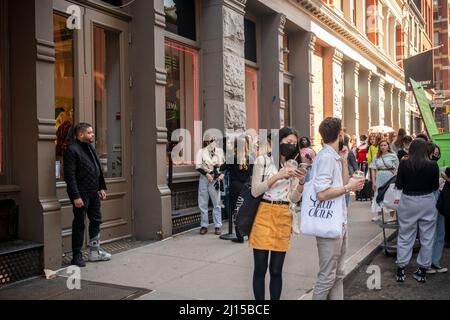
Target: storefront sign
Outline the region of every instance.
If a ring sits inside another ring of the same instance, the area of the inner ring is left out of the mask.
[[[429,136],[432,137],[435,135],[439,134],[433,114],[423,86],[418,83],[412,79],[410,81],[415,98],[421,114],[427,131]]]
[[[405,85],[407,91],[413,91],[410,80],[408,79],[413,79],[425,89],[429,89],[434,88],[433,49],[429,51],[416,55],[407,59],[403,60],[404,65],[405,79],[406,84]]]

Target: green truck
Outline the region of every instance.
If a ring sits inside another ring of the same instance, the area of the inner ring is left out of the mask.
[[[439,165],[441,168],[450,166],[450,133],[446,133],[440,134],[437,127],[428,99],[427,99],[425,91],[421,85],[412,79],[410,79],[412,86],[415,98],[419,107],[428,135],[432,138],[433,142],[439,146],[441,150],[441,158],[439,162]]]

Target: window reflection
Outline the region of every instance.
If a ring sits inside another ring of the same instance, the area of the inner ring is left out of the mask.
[[[246,123],[247,129],[253,129],[258,131],[258,106],[257,95],[258,97],[257,88],[257,70],[246,66],[245,73],[246,93],[246,111],[247,121]]]
[[[166,18],[166,30],[170,32],[195,41],[196,37],[195,0],[164,0],[164,6]]]
[[[60,15],[54,14],[53,18],[54,30],[55,54],[54,82],[55,90],[55,108],[56,130],[57,139],[56,142],[56,161],[55,168],[57,180],[61,181],[64,179],[63,174],[63,155],[68,146],[68,142],[67,138],[69,131],[73,124],[74,120],[74,106],[75,102],[74,95],[74,32],[66,27],[66,17]]]
[[[191,137],[191,141],[194,141],[194,122],[199,119],[197,84],[198,70],[197,71],[198,59],[198,53],[193,49],[168,41],[165,44],[165,66],[167,74],[166,95],[166,126],[168,130],[168,137],[170,142],[172,137],[172,133],[178,129],[187,129]],[[178,156],[189,161],[194,153],[194,147],[189,140],[180,138],[179,143],[184,143],[184,152],[190,148],[190,155],[183,154],[183,150]],[[177,143],[172,142],[168,147],[170,152]]]
[[[95,98],[94,106],[95,110],[95,121],[96,151],[99,156],[102,169],[105,178],[122,177],[122,161],[121,125],[122,115],[121,111],[120,44],[120,33],[102,28],[98,26],[94,26],[94,76]]]

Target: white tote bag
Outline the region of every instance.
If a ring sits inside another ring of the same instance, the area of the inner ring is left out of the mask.
[[[383,203],[383,207],[388,209],[397,211],[400,204],[401,197],[402,193],[402,191],[396,188],[394,183],[389,186],[389,187],[384,196]]]
[[[344,198],[343,196],[330,200],[320,202],[317,198],[314,186],[312,181],[305,184],[302,201],[301,212],[301,233],[305,235],[333,239],[341,238],[343,234],[344,212]]]

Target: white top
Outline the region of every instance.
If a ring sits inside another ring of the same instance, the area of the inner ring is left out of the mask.
[[[202,169],[206,172],[209,173],[213,171],[214,167],[218,167],[225,163],[225,158],[223,150],[219,148],[215,148],[212,152],[209,151],[207,147],[206,147],[198,151],[196,158],[196,169]]]
[[[339,154],[329,145],[325,145],[323,149],[319,152],[313,163],[313,183],[316,193],[320,193],[330,188],[338,188],[344,186],[342,174],[342,165]],[[347,224],[347,211],[346,202],[342,201],[344,217],[344,223]],[[345,195],[340,196],[345,198]]]
[[[269,188],[267,182],[272,176],[276,175],[279,171],[272,158],[267,156],[258,157],[254,166],[252,180],[252,196],[257,197],[263,194],[263,199],[271,201],[279,201],[295,203],[300,202],[301,194],[297,190],[298,184],[291,187],[289,179],[279,180]],[[264,164],[266,164],[266,168],[264,171]],[[264,182],[261,181],[264,175]]]

